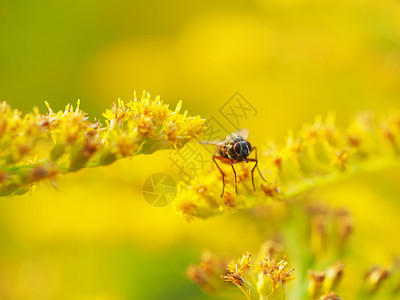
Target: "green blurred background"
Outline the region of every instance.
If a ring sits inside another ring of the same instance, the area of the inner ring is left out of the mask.
[[[336,111],[339,124],[345,124],[354,113],[366,110],[388,112],[399,108],[400,84],[400,3],[395,1],[355,0],[301,0],[143,1],[34,1],[0,0],[0,99],[27,113],[36,105],[45,113],[45,99],[57,110],[81,98],[81,107],[93,117],[98,116],[118,98],[129,100],[135,91],[148,91],[173,106],[181,99],[190,113],[209,118],[218,115],[217,111],[237,90],[257,109],[257,115],[242,122],[241,126],[247,127],[255,144],[262,144],[269,136],[281,141],[289,129],[296,129],[319,114]],[[201,251],[207,248],[234,256],[247,250],[255,251],[265,237],[260,229],[239,217],[231,216],[189,223],[172,214],[170,208],[154,208],[142,200],[141,187],[145,178],[156,172],[177,173],[170,163],[168,150],[153,155],[121,161],[109,167],[82,171],[59,179],[57,190],[45,185],[28,195],[2,199],[0,203],[0,299],[82,299],[111,300],[136,299],[210,299],[184,277],[186,265],[197,261]],[[321,191],[330,202],[350,207],[355,216],[357,233],[354,238],[358,257],[362,264],[387,262],[394,253],[400,253],[399,222],[399,171],[393,170],[382,174],[367,176]]]

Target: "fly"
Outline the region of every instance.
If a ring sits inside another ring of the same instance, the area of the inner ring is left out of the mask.
[[[246,163],[251,162],[255,162],[255,164],[251,171],[252,180],[253,188],[255,191],[254,176],[254,171],[256,167],[262,179],[266,181],[260,171],[258,167],[257,151],[256,147],[252,147],[250,143],[247,140],[248,136],[248,132],[246,129],[242,129],[228,135],[225,140],[219,141],[203,141],[199,143],[212,145],[217,146],[216,152],[213,156],[213,160],[222,175],[223,185],[221,197],[224,195],[225,183],[225,179],[224,181],[225,174],[222,170],[218,164],[216,160],[220,161],[227,164],[230,164],[234,173],[235,179],[235,190],[237,195],[237,177],[235,169],[234,164],[245,161]],[[253,152],[254,149],[255,154],[255,158],[251,158],[247,157]]]

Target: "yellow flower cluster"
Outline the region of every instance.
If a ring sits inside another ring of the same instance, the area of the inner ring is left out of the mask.
[[[348,290],[352,288],[351,299],[397,299],[400,294],[400,263],[398,258],[389,268],[378,265],[369,269],[362,281],[362,270],[350,270],[347,275],[344,262],[351,264],[349,246],[353,243],[352,235],[354,228],[353,217],[347,209],[331,207],[322,203],[320,198],[316,199],[310,197],[301,199],[297,198],[284,202],[275,202],[266,207],[258,207],[250,214],[245,214],[246,220],[251,220],[260,226],[263,235],[270,235],[272,238],[263,243],[254,264],[251,260],[250,254],[246,253],[240,259],[229,264],[227,274],[219,272],[225,280],[232,283],[240,289],[248,299],[299,299],[322,300],[339,300],[341,294],[349,296]],[[216,270],[221,270],[221,265],[212,263],[207,267],[214,272],[201,273],[206,280],[201,282],[191,279],[202,287],[205,291],[210,292],[217,296],[227,294],[227,288],[221,285],[214,285],[215,289],[206,289],[205,282],[217,282],[215,278]],[[290,258],[291,263],[296,267],[296,282],[286,289],[284,284],[293,279],[293,269],[287,268],[286,255]],[[348,280],[342,284],[343,278]],[[216,262],[224,260],[220,258]]]
[[[379,265],[376,265],[370,268],[366,273],[362,286],[358,288],[356,299],[398,299],[400,291],[399,288],[399,283],[400,269],[398,263],[395,261],[389,269]],[[342,262],[338,261],[323,271],[313,271],[309,270],[308,275],[309,279],[308,292],[309,299],[341,299],[335,291],[337,290],[343,276],[344,270],[344,265]]]
[[[260,265],[261,269],[262,276],[269,278],[272,282],[272,287],[274,291],[280,288],[289,281],[294,279],[291,273],[294,271],[294,267],[288,270],[286,268],[287,263],[284,259],[279,261],[275,259],[264,259]]]
[[[234,284],[239,287],[241,287],[246,284],[247,284],[246,279],[249,275],[251,256],[249,253],[245,253],[237,262],[234,261],[229,264],[227,268],[228,272],[228,274],[224,276],[225,280]]]
[[[12,109],[5,101],[0,106],[0,196],[26,193],[36,182],[46,179],[52,180],[56,175],[76,171],[85,167],[94,167],[109,164],[119,159],[140,154],[150,154],[158,150],[171,148],[176,149],[180,148],[189,141],[196,140],[201,136],[204,129],[204,120],[198,116],[192,117],[187,115],[187,111],[180,113],[182,102],[179,103],[174,111],[161,101],[160,96],[152,101],[149,94],[144,93],[139,100],[135,94],[134,99],[125,104],[121,99],[103,114],[106,125],[104,126],[98,121],[90,122],[86,113],[79,108],[79,100],[75,110],[72,105],[67,105],[64,111],[54,112],[46,102],[49,112],[41,115],[37,109],[23,116],[19,111]]]
[[[339,297],[334,292],[339,284],[343,275],[344,265],[342,262],[338,261],[327,269],[326,271],[315,271],[309,270],[308,275],[309,279],[308,294],[311,299],[337,299]],[[332,296],[335,295],[336,298]]]
[[[106,119],[107,126],[105,129],[106,133],[105,142],[109,150],[109,154],[118,158],[138,154],[150,154],[158,150],[171,148],[178,149],[191,140],[197,139],[202,135],[204,128],[204,120],[199,117],[189,117],[187,111],[180,115],[182,101],[179,102],[174,112],[172,111],[162,101],[159,96],[152,101],[149,94],[143,94],[141,101],[131,101],[126,104],[120,100],[110,109],[106,111],[103,115]]]
[[[332,250],[337,256],[344,252],[349,238],[353,230],[353,220],[349,212],[344,209],[337,209],[329,208],[323,205],[308,205],[306,209],[309,220],[309,227],[308,231],[310,236],[310,250],[315,257],[321,257],[327,254],[332,254]]]
[[[278,257],[282,257],[281,249],[282,245],[276,241],[270,240],[263,244],[258,255],[254,260],[255,264],[251,264],[252,260],[252,256],[248,251],[237,260],[233,260],[227,265],[227,259],[219,257],[208,252],[204,253],[199,264],[190,266],[187,271],[188,278],[198,285],[206,292],[231,298],[237,298],[236,291],[230,291],[228,286],[225,282],[233,283],[248,299],[284,299],[286,283],[294,279],[293,274],[294,268],[288,270],[287,265],[286,258],[278,260]],[[221,277],[226,280],[221,282]]]
[[[180,186],[180,191],[174,202],[174,209],[188,220],[192,220],[196,218],[206,218],[236,209],[249,209],[267,203],[272,200],[290,198],[300,194],[316,186],[320,186],[356,173],[372,171],[389,167],[400,163],[399,155],[400,139],[400,115],[396,114],[379,119],[370,113],[363,113],[356,116],[347,128],[343,130],[335,126],[335,117],[331,114],[324,120],[318,116],[314,123],[305,125],[298,134],[289,133],[284,144],[281,147],[270,141],[262,150],[259,156],[259,165],[262,173],[267,180],[267,184],[263,181],[255,173],[256,191],[252,191],[251,170],[253,164],[240,163],[235,166],[238,179],[238,195],[234,189],[234,177],[228,164],[225,170],[225,194],[221,198],[222,180],[221,175],[217,167],[212,171],[192,179],[189,184],[182,182]]]
[[[228,274],[223,276],[227,282],[231,282],[241,289],[248,299],[272,299],[276,300],[281,299],[285,299],[285,287],[286,283],[294,279],[292,273],[295,268],[288,269],[286,259],[278,260],[275,258],[264,258],[259,263],[258,268],[254,268],[250,265],[251,259],[251,255],[247,252],[236,262],[232,262],[228,267]]]
[[[199,264],[190,266],[187,270],[187,277],[198,285],[206,292],[218,296],[229,296],[229,298],[237,298],[235,294],[229,292],[229,287],[219,280],[221,276],[227,282],[232,283],[249,299],[277,300],[285,299],[289,296],[297,295],[295,299],[341,300],[337,292],[343,277],[345,266],[343,262],[338,260],[322,271],[314,271],[309,269],[307,273],[308,281],[308,287],[303,294],[304,289],[286,291],[286,284],[295,279],[293,275],[294,268],[287,268],[287,261],[282,252],[283,248],[279,242],[269,240],[263,244],[254,264],[252,262],[251,254],[247,252],[238,259],[227,264],[227,259],[219,257],[209,252],[204,253]],[[371,267],[366,274],[362,286],[357,289],[356,299],[374,299],[379,296],[397,297],[400,292],[399,286],[400,272],[399,262],[395,260],[390,269],[378,265]],[[298,274],[300,278],[298,283],[304,284],[303,274]],[[383,282],[390,280],[382,289]],[[322,258],[316,256],[314,260],[318,261]]]

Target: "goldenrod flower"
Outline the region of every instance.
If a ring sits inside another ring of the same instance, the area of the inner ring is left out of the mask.
[[[320,271],[316,272],[311,270],[308,271],[308,276],[310,279],[308,289],[308,293],[311,299],[316,299],[320,296],[322,292],[322,288],[326,275],[324,271]]]
[[[227,266],[228,274],[222,277],[231,282],[240,287],[242,287],[244,282],[245,282],[250,268],[251,254],[247,253],[246,253],[236,262],[232,262]]]
[[[259,255],[262,262],[263,258],[270,259],[277,258],[275,257],[280,257],[283,251],[283,245],[279,242],[275,240],[268,240],[262,244],[261,247]]]
[[[227,268],[228,274],[222,276],[225,280],[234,284],[245,294],[248,299],[257,299],[257,293],[254,286],[254,280],[250,271],[252,266],[250,265],[251,259],[251,253],[245,253],[241,258],[236,261],[230,263]]]
[[[323,295],[318,299],[321,300],[339,300],[343,299],[336,294],[336,293],[328,293]]]
[[[340,261],[338,261],[331,266],[325,271],[324,290],[328,292],[334,291],[337,287],[343,276],[344,268],[344,264]]]
[[[334,258],[343,253],[345,249],[353,229],[353,222],[351,216],[347,210],[341,208],[339,209],[334,209],[321,205],[306,205],[308,214],[310,219],[309,222],[309,226],[310,244],[312,252],[315,257],[320,257],[326,254],[330,255],[334,255]]]
[[[227,260],[209,252],[204,252],[201,257],[199,264],[194,264],[188,267],[186,271],[186,276],[192,281],[201,287],[205,292],[212,293],[217,293],[223,291],[227,286],[226,282],[219,276],[228,272],[226,270],[228,262]]]
[[[0,196],[24,193],[37,182],[46,179],[52,179],[58,174],[76,171],[85,167],[94,167],[109,164],[119,159],[140,154],[149,154],[162,149],[179,149],[187,142],[198,139],[204,130],[204,120],[198,116],[194,117],[188,116],[187,112],[180,113],[182,102],[173,111],[157,97],[152,101],[149,94],[144,93],[139,100],[135,95],[134,100],[125,103],[121,99],[104,113],[105,121],[105,127],[98,121],[90,122],[86,113],[79,108],[79,100],[76,109],[71,105],[67,105],[64,111],[54,112],[46,102],[49,112],[45,114],[40,114],[37,109],[23,116],[19,111],[11,109],[7,103],[0,104]]]
[[[374,266],[367,272],[366,277],[366,283],[367,291],[372,294],[378,291],[378,290],[382,284],[385,280],[390,274],[389,270],[381,266],[376,265],[378,266]]]
[[[223,276],[225,280],[233,283],[245,294],[248,299],[271,299],[269,300],[285,299],[285,287],[286,283],[294,279],[292,274],[294,268],[289,269],[285,267],[287,264],[286,259],[281,260],[264,258],[260,261],[259,260],[256,268],[250,264],[251,260],[251,256],[249,253],[245,253],[239,260],[231,262],[227,268],[228,274]]]
[[[266,299],[285,299],[285,286],[287,282],[294,280],[293,274],[294,268],[287,269],[287,264],[286,257],[282,260],[272,259],[265,258],[260,265],[260,269],[258,273],[258,277],[257,284],[258,290],[261,296]]]
[[[381,169],[399,164],[400,118],[398,114],[378,119],[371,114],[365,113],[356,116],[347,128],[343,130],[335,126],[334,115],[330,115],[324,120],[319,116],[314,123],[305,125],[298,134],[290,132],[284,145],[278,147],[273,141],[267,144],[259,156],[259,165],[268,183],[263,182],[259,177],[255,175],[256,191],[252,189],[250,172],[252,165],[244,163],[234,165],[240,182],[238,195],[234,189],[234,175],[227,169],[225,180],[225,192],[231,195],[229,201],[220,197],[222,186],[221,173],[216,169],[194,178],[188,183],[180,182],[181,190],[175,199],[174,207],[180,214],[185,215],[181,203],[185,203],[189,198],[196,209],[190,211],[188,219],[199,218],[206,218],[226,212],[232,209],[247,209],[267,203],[272,200],[287,199],[301,194],[314,187],[323,185],[353,174]]]
[[[309,283],[308,290],[309,297],[312,299],[337,299],[335,294],[333,293],[336,289],[341,279],[343,274],[344,264],[340,262],[337,262],[331,266],[327,269],[323,271],[316,271],[308,270]]]

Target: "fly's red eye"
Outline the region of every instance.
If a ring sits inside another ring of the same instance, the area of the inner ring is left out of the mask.
[[[238,142],[234,144],[234,150],[237,155],[241,155],[241,146],[239,142]]]
[[[252,148],[251,144],[247,141],[246,142],[249,152],[250,153]]]

